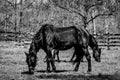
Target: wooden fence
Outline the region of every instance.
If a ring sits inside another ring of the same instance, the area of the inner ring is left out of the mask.
[[[0,41],[18,41],[31,40],[31,38],[32,38],[34,34],[32,33],[27,33],[13,32],[0,32]]]
[[[98,45],[102,47],[105,46],[103,47],[107,47],[107,49],[110,49],[110,47],[114,47],[115,46],[120,47],[120,34],[105,34],[99,35],[101,34],[97,35],[99,34],[95,35],[94,35],[98,42]],[[0,41],[22,41],[20,40],[24,41],[29,40],[29,42],[32,38],[34,34],[35,33],[30,34],[32,33],[26,33],[12,32],[0,32]]]
[[[98,42],[99,46],[106,46],[108,50],[109,49],[111,48],[109,47],[114,47],[115,46],[120,47],[120,34],[104,34],[100,35],[94,35],[96,38]]]

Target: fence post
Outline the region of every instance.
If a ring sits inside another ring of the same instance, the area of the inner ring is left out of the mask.
[[[110,41],[109,43],[110,39],[110,35],[108,31],[107,36],[107,50],[110,50]]]
[[[110,50],[110,42],[109,44],[110,39],[109,36],[110,38],[109,29],[109,19],[110,18],[106,17],[105,21],[106,33],[107,37],[106,41],[107,45],[107,50]]]
[[[97,35],[96,24],[96,20],[91,21],[93,22],[93,32],[95,39]],[[95,11],[94,9],[91,17],[93,18],[97,13],[96,9]]]

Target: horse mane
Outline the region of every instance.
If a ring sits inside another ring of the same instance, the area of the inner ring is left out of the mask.
[[[43,44],[43,33],[45,29],[49,26],[53,26],[50,24],[45,24],[41,26],[41,27],[38,31],[33,37],[30,47],[29,51],[38,52],[41,46],[42,48]]]
[[[89,45],[91,48],[96,47],[98,48],[98,44],[94,36],[90,34],[89,43]]]

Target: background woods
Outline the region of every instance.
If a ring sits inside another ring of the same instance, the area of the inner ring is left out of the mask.
[[[12,32],[29,33],[33,33],[39,30],[40,26],[45,23],[51,23],[57,26],[58,27],[63,27],[73,25],[75,25],[79,27],[84,27],[88,29],[92,34],[95,33],[93,34],[114,33],[120,33],[120,15],[119,17],[120,11],[120,1],[118,0],[0,0],[0,31],[3,32]]]

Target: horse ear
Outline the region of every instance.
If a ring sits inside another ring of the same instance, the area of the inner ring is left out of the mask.
[[[26,52],[24,52],[27,57],[28,55],[28,53]]]

